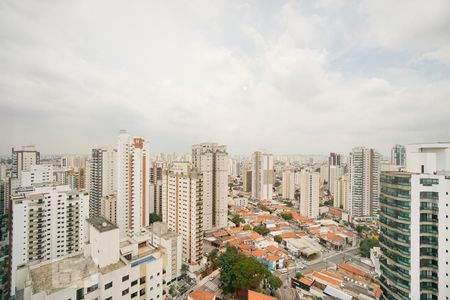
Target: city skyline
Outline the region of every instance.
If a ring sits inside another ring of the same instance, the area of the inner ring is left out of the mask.
[[[235,2],[188,2],[166,3],[86,2],[76,5],[66,2],[36,4],[19,1],[6,1],[0,7],[0,64],[5,75],[0,77],[1,154],[9,154],[12,146],[36,144],[43,153],[88,153],[90,149],[105,145],[114,145],[117,132],[124,128],[137,135],[148,138],[153,152],[189,151],[191,144],[212,141],[227,145],[231,153],[249,153],[264,147],[274,153],[348,153],[352,147],[363,146],[374,148],[387,156],[393,144],[448,140],[449,119],[447,101],[450,91],[449,1],[433,1],[424,6],[422,1],[331,2],[327,1]]]

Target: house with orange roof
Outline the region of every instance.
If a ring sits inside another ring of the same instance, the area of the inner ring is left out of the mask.
[[[339,272],[355,280],[359,281],[370,282],[371,278],[370,274],[363,270],[353,265],[351,265],[347,263],[342,262],[340,263],[339,263],[337,267]]]
[[[216,298],[215,294],[205,290],[197,289],[189,294],[188,299],[189,300],[215,300]]]
[[[247,299],[250,300],[277,300],[277,298],[273,297],[260,293],[250,290],[248,290]]]
[[[339,287],[342,282],[342,280],[333,276],[328,275],[330,274],[325,274],[321,272],[317,271],[313,271],[312,275],[313,279],[317,281],[327,285],[330,284],[336,287]]]
[[[321,234],[320,237],[320,243],[324,245],[328,248],[333,249],[337,251],[343,250],[345,246],[346,242],[346,240],[341,236],[337,235],[332,232],[326,232],[328,233]]]

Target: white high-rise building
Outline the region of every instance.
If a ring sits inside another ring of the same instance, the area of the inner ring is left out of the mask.
[[[228,166],[229,162],[227,150],[225,145],[220,145],[216,143],[204,143],[192,146],[192,160],[193,164],[202,175],[203,181],[203,226],[205,230],[215,227],[226,227],[228,223],[227,215],[228,211]]]
[[[175,162],[164,172],[163,179],[163,200],[163,204],[168,206],[163,206],[163,222],[167,223],[169,229],[178,233],[182,236],[182,246],[183,250],[182,257],[184,262],[191,264],[195,264],[199,263],[202,257],[204,223],[203,220],[203,183],[202,174],[188,162]]]
[[[319,214],[319,208],[320,200],[319,196],[320,188],[320,174],[316,172],[311,172],[307,170],[302,170],[300,174],[300,182],[301,180],[300,189],[300,214],[301,214],[310,218],[316,218]]]
[[[351,199],[349,205],[350,208],[349,213],[352,218],[357,217],[369,217],[376,216],[379,210],[380,176],[380,154],[373,149],[362,147],[355,147],[350,154],[350,177]]]
[[[55,178],[53,172],[53,166],[50,164],[44,164],[40,165],[30,165],[27,171],[21,171],[20,186],[25,187],[29,187],[36,184],[47,183],[55,182]]]
[[[18,267],[29,262],[50,260],[83,250],[86,241],[85,226],[85,221],[89,213],[89,197],[87,192],[75,191],[71,190],[69,186],[56,186],[35,187],[29,191],[24,193],[13,195],[11,200],[12,218],[12,238],[11,281],[12,287],[10,292],[14,293],[15,274]]]
[[[450,143],[432,143],[428,144],[415,144],[406,146],[407,153],[406,172],[390,171],[381,173],[380,218],[380,245],[382,250],[380,283],[384,299],[448,299],[450,295],[450,167]]]
[[[274,171],[273,158],[272,153],[262,150],[260,150],[253,153],[252,158],[252,198],[259,200],[272,200],[273,194]]]
[[[398,166],[405,166],[406,162],[406,150],[405,146],[396,144],[393,147],[391,150],[391,164]]]
[[[0,180],[6,180],[7,178],[7,165],[2,163],[0,163]]]
[[[22,150],[16,150],[12,149],[12,163],[11,178],[18,178],[20,181],[22,171],[29,171],[31,166],[40,164],[40,152],[36,151],[34,145],[30,146],[26,146],[22,147]]]
[[[350,187],[349,175],[347,174],[344,175],[343,175],[334,182],[334,195],[333,193],[334,199],[333,206],[338,208],[342,208],[347,211],[349,210],[350,188]]]
[[[149,144],[144,138],[131,136],[127,132],[122,130],[119,135],[117,147],[117,223],[122,237],[139,233],[141,229],[149,224],[150,198],[150,178],[149,174],[150,164]]]
[[[289,170],[287,170],[282,173],[282,195],[283,199],[295,200],[295,189],[294,172]]]
[[[92,149],[91,159],[88,164],[90,173],[89,187],[90,197],[90,217],[99,216],[101,212],[101,198],[115,194],[117,189],[117,150],[110,147],[103,148],[98,148]]]
[[[163,299],[164,277],[163,265],[166,255],[162,250],[152,246],[147,235],[143,235],[138,238],[128,237],[120,239],[119,231],[117,227],[101,217],[96,216],[87,220],[88,243],[84,252],[79,252],[67,257],[55,259],[37,264],[27,264],[19,269],[17,275],[17,286],[18,292],[23,300],[98,299],[106,300],[117,299],[121,300],[132,299],[150,300]]]
[[[329,190],[332,195],[334,195],[336,191],[335,190],[335,184],[337,179],[341,177],[344,173],[344,168],[340,166],[332,165],[330,165],[329,168],[329,175],[328,184]]]

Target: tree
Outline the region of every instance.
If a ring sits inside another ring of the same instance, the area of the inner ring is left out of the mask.
[[[237,227],[239,227],[241,222],[244,222],[244,219],[242,218],[241,217],[239,214],[234,214],[231,220]]]
[[[291,220],[293,218],[292,213],[288,212],[283,212],[279,214],[281,215],[280,216],[285,220]]]
[[[246,231],[251,230],[251,226],[247,224],[243,226],[243,230],[245,230]]]
[[[150,224],[160,221],[162,221],[162,217],[156,213],[154,212],[150,214]]]
[[[304,276],[301,272],[297,272],[295,275],[296,279],[300,279],[304,277]]]
[[[333,200],[328,200],[324,202],[324,206],[333,206]]]
[[[216,249],[213,249],[210,253],[208,257],[208,259],[210,262],[210,264],[213,269],[217,269],[220,263],[219,262],[219,258],[218,253],[220,252]]]
[[[282,238],[280,235],[278,235],[274,237],[274,239],[277,243],[281,243],[283,239]]]
[[[256,226],[253,228],[253,232],[254,231],[258,233],[261,235],[266,236],[270,231],[266,226],[265,224],[261,224]]]
[[[371,238],[366,238],[360,242],[360,254],[364,257],[369,257],[370,255],[370,249],[374,247],[378,247],[379,246],[379,242],[377,239]]]
[[[253,257],[248,257],[239,252],[235,247],[228,246],[225,252],[222,253],[219,258],[220,266],[220,274],[223,285],[222,288],[225,294],[230,294],[235,293],[240,290],[248,290],[246,289],[259,290],[261,287],[262,282],[265,288],[267,287],[273,291],[281,287],[282,283],[280,279],[272,274],[266,267]]]
[[[181,272],[183,276],[186,275],[189,269],[189,266],[185,264],[182,264],[181,268]]]
[[[259,204],[258,205],[258,206],[261,210],[269,212],[271,212],[271,210],[265,205],[261,203]]]

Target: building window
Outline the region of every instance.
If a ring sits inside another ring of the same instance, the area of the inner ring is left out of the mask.
[[[87,293],[90,293],[98,289],[98,284],[96,284],[87,288]]]
[[[135,286],[136,285],[138,281],[136,280],[134,280],[131,284],[131,286]]]
[[[140,296],[145,295],[145,288],[143,289],[141,289],[140,292]]]
[[[146,281],[145,277],[146,276],[140,278],[140,284],[144,284]]]
[[[127,289],[122,291],[122,296],[127,295],[129,293],[129,289],[127,287]]]
[[[136,292],[135,292],[131,294],[131,298],[132,298],[136,297],[138,293]]]
[[[127,281],[129,279],[129,275],[124,276],[122,278],[122,282]]]
[[[109,297],[104,300],[112,300],[112,296]]]
[[[112,287],[113,285],[113,284],[111,281],[109,284],[108,282],[105,286],[105,290],[106,290]]]

